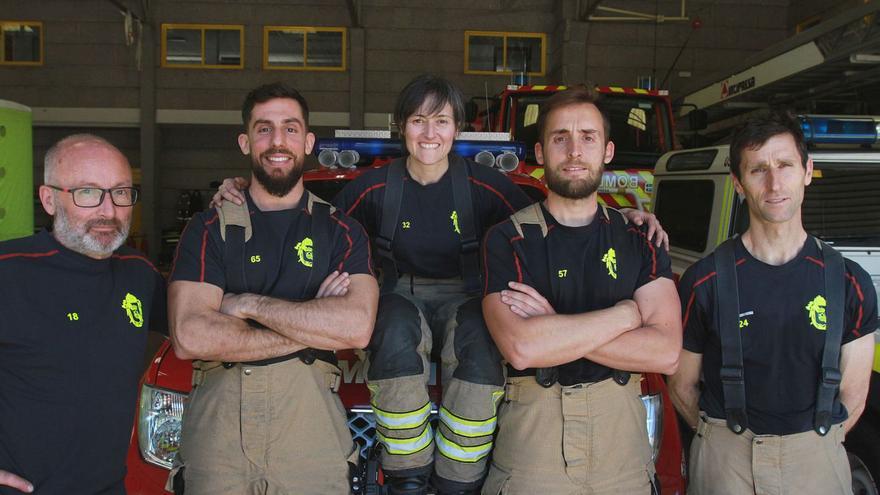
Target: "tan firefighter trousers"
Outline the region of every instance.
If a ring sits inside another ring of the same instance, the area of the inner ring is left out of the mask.
[[[621,386],[612,379],[564,387],[557,384],[545,389],[530,376],[509,378],[504,401],[499,411],[499,428],[491,467],[482,491],[483,495],[576,495],[650,494],[654,471],[646,424],[646,410],[640,399],[640,376],[634,373],[627,385]]]
[[[335,391],[338,387],[341,373],[336,366],[318,359],[308,366],[297,358],[264,366],[237,364],[229,369],[219,366],[194,372],[194,387],[184,414],[180,457],[184,470],[186,495],[253,494],[349,494],[348,461],[357,462],[357,450],[348,429],[345,411]]]
[[[690,476],[688,493],[692,495],[781,495],[785,494],[800,495],[818,494],[827,495],[852,494],[852,481],[847,456],[842,444],[845,434],[842,424],[834,425],[826,436],[821,436],[812,431],[783,436],[771,435],[755,435],[750,429],[738,435],[729,430],[725,420],[709,418],[702,414],[690,451]]]

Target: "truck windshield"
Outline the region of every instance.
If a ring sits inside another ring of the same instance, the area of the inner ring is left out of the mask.
[[[670,119],[664,99],[625,94],[603,94],[601,105],[611,121],[611,137],[615,145],[615,157],[608,168],[652,168],[659,156],[672,149]],[[527,162],[535,164],[534,145],[538,138],[536,123],[540,105],[551,93],[512,94],[509,107],[516,121],[507,123],[512,129],[513,139],[526,143],[527,155]]]
[[[816,163],[812,182],[806,189],[802,212],[804,226],[807,231],[831,243],[844,243],[848,245],[878,245],[880,241],[880,193],[880,165],[874,170],[858,167],[849,167]]]

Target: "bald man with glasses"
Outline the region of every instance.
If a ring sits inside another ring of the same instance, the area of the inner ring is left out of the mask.
[[[129,232],[133,207],[138,198],[128,161],[118,149],[98,136],[79,134],[62,139],[46,154],[44,184],[38,190],[43,209],[53,217],[53,227],[29,237],[0,242],[0,365],[0,494],[23,493],[61,493],[124,494],[125,455],[135,412],[137,388],[149,329],[166,333],[165,284],[160,274],[142,254],[123,246]]]

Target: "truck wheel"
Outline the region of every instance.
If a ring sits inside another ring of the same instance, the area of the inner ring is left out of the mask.
[[[848,458],[850,465],[852,477],[852,486],[854,495],[880,495],[877,485],[870,471],[863,460],[857,455],[850,452]]]

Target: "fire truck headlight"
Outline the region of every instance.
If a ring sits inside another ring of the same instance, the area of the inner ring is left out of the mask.
[[[495,162],[495,157],[493,153],[487,150],[483,150],[474,155],[474,161],[480,164],[488,167],[492,167]]]
[[[663,417],[662,402],[662,398],[660,394],[651,394],[649,395],[642,395],[641,399],[647,413],[647,430],[649,442],[652,448],[652,459],[655,463],[659,453],[662,434]]]
[[[344,150],[338,153],[337,161],[340,166],[346,168],[355,168],[360,159],[359,153],[355,150]]]
[[[138,435],[139,447],[142,457],[149,463],[168,469],[172,468],[172,463],[179,449],[180,445],[183,409],[188,399],[188,394],[143,385],[142,389],[138,414]]]
[[[335,166],[338,160],[338,153],[336,150],[328,149],[322,149],[318,155],[318,161],[320,165],[327,168],[331,168]]]
[[[514,153],[510,152],[503,152],[495,158],[495,163],[496,167],[505,172],[510,172],[516,169],[519,165],[519,159]]]

